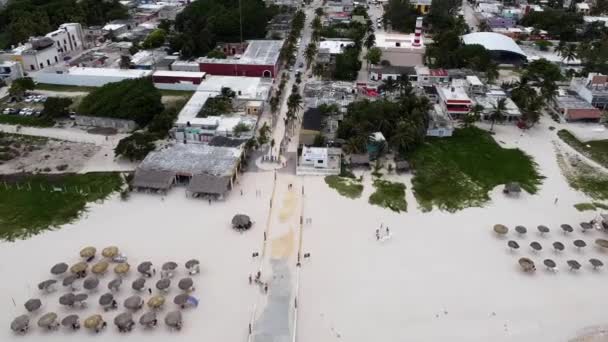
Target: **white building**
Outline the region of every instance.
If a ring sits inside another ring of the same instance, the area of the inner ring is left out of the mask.
[[[455,119],[464,117],[464,115],[468,114],[472,105],[472,101],[468,95],[465,87],[455,84],[448,86],[435,85],[437,91],[439,104],[443,112],[447,114],[450,117]]]
[[[342,149],[322,147],[312,147],[302,146],[302,154],[299,159],[296,171],[296,175],[318,175],[322,176],[329,175],[336,175],[340,173],[341,156],[340,158],[341,150]]]
[[[39,71],[30,74],[34,81],[41,83],[82,86],[99,87],[108,83],[117,82],[127,79],[131,79],[144,77],[152,75],[152,71],[148,70],[125,69],[72,67],[73,68],[51,71]]]
[[[13,61],[5,61],[0,63],[0,80],[6,81],[9,80],[13,80],[24,77],[23,67],[19,62]]]
[[[17,47],[6,53],[1,56],[1,60],[10,60],[20,62],[25,70],[30,71],[36,71],[53,65],[63,61],[64,56],[82,51],[84,47],[84,35],[81,25],[77,23],[68,23],[60,25],[59,29],[49,33],[43,37],[31,37],[28,42]]]
[[[328,39],[326,40],[320,41],[319,46],[319,51],[323,51],[331,55],[335,55],[343,53],[345,48],[349,46],[354,46],[354,42],[352,40],[332,39]]]

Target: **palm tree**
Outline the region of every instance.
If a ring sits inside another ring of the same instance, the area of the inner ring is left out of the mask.
[[[391,144],[398,152],[402,154],[406,153],[411,150],[416,146],[418,139],[418,131],[417,126],[412,121],[408,120],[400,120],[397,124],[394,135],[390,139]]]
[[[402,74],[397,78],[396,83],[398,88],[400,92],[400,96],[403,97],[409,96],[411,94],[412,88],[409,79],[408,75],[404,74]]]
[[[488,82],[492,84],[499,76],[498,67],[496,63],[490,63],[487,67],[485,72]]]
[[[323,77],[325,74],[326,68],[323,64],[319,63],[317,63],[313,66],[312,71],[313,75],[323,78]]]
[[[312,42],[308,44],[306,49],[304,53],[306,62],[306,69],[308,70],[317,53],[317,48],[316,43]]]
[[[578,52],[576,44],[571,43],[566,46],[565,50],[561,53],[560,54],[564,59],[567,62],[571,61],[576,59],[578,55]]]
[[[497,101],[497,102],[490,116],[491,123],[491,127],[490,131],[492,132],[494,127],[495,122],[501,122],[505,120],[505,116],[504,113],[506,109],[506,98],[502,98]]]
[[[366,37],[366,39],[364,45],[367,48],[365,49],[370,49],[375,45],[375,41],[376,39],[374,34],[372,33]]]
[[[483,114],[484,107],[481,105],[477,103],[472,107],[470,111],[464,118],[464,126],[466,127],[470,127],[473,123],[478,121],[481,117],[482,112]]]
[[[558,55],[562,55],[566,50],[566,46],[567,44],[565,41],[561,40],[560,40],[558,44],[554,49],[554,50]]]
[[[491,30],[491,28],[487,22],[487,21],[483,20],[485,21],[481,21],[478,26],[478,30],[481,32],[490,32]]]
[[[382,83],[381,88],[388,94],[392,93],[396,88],[396,82],[391,76],[390,78],[383,80]]]
[[[269,102],[270,102],[270,107],[271,111],[273,114],[277,112],[279,103],[279,99],[278,96],[275,96],[271,98]]]
[[[362,153],[366,150],[367,138],[365,135],[357,134],[352,136],[347,140],[346,144],[346,148],[349,153],[354,154]]]

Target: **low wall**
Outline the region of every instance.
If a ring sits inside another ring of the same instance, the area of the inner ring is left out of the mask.
[[[296,175],[301,176],[318,176],[339,175],[340,173],[340,168],[328,169],[324,169],[311,167],[301,166],[297,166],[296,169]]]
[[[186,83],[154,83],[154,84],[157,89],[170,90],[192,91],[196,91],[199,85],[198,84]]]
[[[129,132],[134,130],[137,128],[137,124],[131,120],[127,120],[110,118],[89,116],[80,115],[76,115],[75,120],[76,124],[82,126],[87,126],[109,128],[115,128],[119,132]]]

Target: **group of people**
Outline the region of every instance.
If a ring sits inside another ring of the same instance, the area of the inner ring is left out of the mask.
[[[376,229],[376,239],[378,242],[381,238],[390,237],[390,231],[388,226],[386,226],[383,230],[383,224],[381,224],[379,229]],[[382,233],[385,232],[384,236],[383,237]]]
[[[266,293],[268,292],[268,283],[262,282],[261,279],[261,271],[258,271],[255,276],[255,278],[250,274],[248,280],[249,278],[249,284],[253,284],[255,281],[255,284],[261,286],[263,289],[265,294]]]

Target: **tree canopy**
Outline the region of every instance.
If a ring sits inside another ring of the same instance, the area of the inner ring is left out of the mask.
[[[165,30],[158,28],[151,32],[142,43],[142,48],[147,49],[157,48],[163,45],[166,39],[167,34]]]
[[[148,153],[155,149],[155,136],[151,134],[137,132],[133,134],[120,140],[115,149],[115,154],[127,158],[132,161],[138,161],[142,160],[146,157]]]
[[[79,114],[83,115],[105,117],[120,119],[132,120],[141,126],[145,126],[156,115],[162,112],[164,108],[161,102],[161,94],[154,86],[150,78],[140,78],[138,79],[130,79],[108,84],[96,89],[87,95],[82,101],[78,110]]]
[[[183,57],[201,56],[205,55],[215,47],[218,42],[239,42],[241,38],[241,30],[239,19],[242,11],[242,28],[243,40],[261,38],[265,37],[267,23],[279,10],[275,7],[266,7],[264,0],[198,0],[190,3],[176,18],[174,27],[178,33],[171,38],[171,45],[174,50],[180,51]],[[243,6],[239,12],[239,2]]]
[[[559,9],[546,8],[543,12],[532,11],[526,15],[520,20],[520,24],[526,26],[531,26],[538,29],[546,30],[548,34],[563,40],[574,40],[576,36],[576,30],[582,26],[583,22],[583,18],[581,14]]]
[[[30,36],[43,35],[55,29],[60,25],[69,22],[76,22],[86,25],[102,25],[110,20],[128,18],[128,9],[116,0],[101,1],[97,0],[14,0],[8,2],[5,7],[0,10],[0,32],[4,33],[0,44],[0,48],[26,41]]]
[[[416,18],[420,15],[412,4],[407,0],[390,0],[385,7],[385,11],[384,20],[388,22],[394,30],[406,33],[413,32],[415,27]]]

